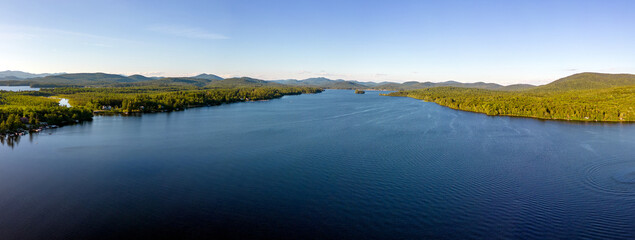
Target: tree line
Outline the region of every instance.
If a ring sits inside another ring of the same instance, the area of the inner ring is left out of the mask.
[[[0,134],[3,134],[36,128],[43,124],[59,125],[79,121],[86,121],[92,119],[92,111],[82,107],[70,108],[59,106],[57,99],[50,98],[49,94],[37,92],[12,92],[0,91]]]
[[[544,119],[574,120],[581,121],[635,121],[635,85],[631,86],[596,89],[557,91],[543,91],[539,90],[519,91],[501,91],[469,88],[441,87],[404,91],[390,93],[389,96],[402,96],[415,98],[460,110],[484,113],[490,115],[502,115],[528,117]]]
[[[14,92],[0,91],[0,134],[12,133],[23,130],[33,129],[43,125],[59,125],[92,120],[94,111],[105,111],[126,113],[135,112],[148,112],[171,111],[200,106],[209,106],[227,103],[278,98],[285,95],[295,95],[305,93],[317,93],[323,90],[319,88],[309,87],[243,87],[228,89],[209,89],[186,86],[181,87],[173,86],[139,86],[134,87],[67,87],[47,89],[31,92]],[[59,106],[58,98],[67,98],[73,107]]]
[[[212,89],[168,87],[164,88],[160,87],[139,87],[131,88],[126,87],[122,88],[70,88],[50,89],[42,90],[48,93],[70,99],[71,106],[82,106],[90,109],[99,110],[107,109],[116,112],[146,112],[169,111],[191,107],[216,105],[224,103],[229,103],[243,101],[264,100],[278,98],[284,95],[293,95],[305,93],[314,93],[321,92],[322,89],[310,87],[247,87],[227,89]]]

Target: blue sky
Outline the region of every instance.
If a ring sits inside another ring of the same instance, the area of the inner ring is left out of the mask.
[[[369,81],[428,81],[493,82],[505,84],[522,83],[542,84],[579,72],[635,73],[635,1],[329,1],[235,1],[0,1],[0,70],[19,70],[37,73],[48,72],[101,72],[155,76],[188,76],[200,73],[213,73],[224,77],[249,76],[264,79],[280,79],[322,77]]]

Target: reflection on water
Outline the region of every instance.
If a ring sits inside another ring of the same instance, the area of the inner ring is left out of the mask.
[[[0,144],[5,145],[11,148],[14,148],[18,143],[19,145],[20,137],[20,136],[0,136]]]

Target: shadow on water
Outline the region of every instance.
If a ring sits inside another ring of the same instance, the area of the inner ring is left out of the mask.
[[[20,136],[0,136],[0,144],[4,146],[10,147],[12,149],[19,144],[20,140]]]
[[[37,136],[42,135],[52,135],[60,128],[45,128],[38,132],[32,131],[26,132],[22,135],[15,134],[5,135],[0,135],[0,150],[2,150],[5,146],[13,149],[18,146],[23,137],[28,137],[29,143],[33,144],[33,142]],[[61,126],[61,127],[84,126],[92,123],[92,121],[86,121],[84,122],[69,124]]]

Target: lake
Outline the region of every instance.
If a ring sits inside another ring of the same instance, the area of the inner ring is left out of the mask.
[[[39,88],[33,88],[29,86],[0,86],[0,91],[12,91],[16,92],[23,91],[38,91],[41,89]]]
[[[289,96],[269,101],[239,103],[168,113],[145,114],[140,116],[97,116],[92,122],[69,126],[23,137],[16,143],[0,145],[0,239],[94,239],[170,237],[178,239],[208,239],[212,236],[229,238],[346,239],[581,239],[635,239],[635,124],[580,123],[491,116],[454,110],[414,99],[381,96],[375,91],[357,94],[347,90],[328,90],[323,93]]]
[[[0,91],[11,91],[15,92],[28,91],[40,91],[40,88],[33,88],[29,86],[0,86]],[[71,107],[71,106],[68,99],[62,98],[60,99],[59,100],[59,104],[60,106]]]

